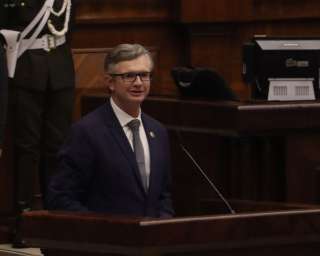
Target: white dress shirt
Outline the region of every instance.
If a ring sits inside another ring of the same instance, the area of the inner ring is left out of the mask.
[[[149,186],[150,166],[150,155],[149,146],[146,133],[141,118],[141,109],[139,110],[139,114],[137,118],[135,118],[131,116],[124,111],[119,107],[118,107],[114,101],[111,96],[110,100],[111,106],[116,116],[119,121],[122,128],[126,136],[127,137],[133,151],[133,135],[131,130],[127,125],[128,123],[134,119],[138,119],[140,121],[139,132],[140,137],[142,144],[143,147],[145,164],[147,179],[148,186]]]

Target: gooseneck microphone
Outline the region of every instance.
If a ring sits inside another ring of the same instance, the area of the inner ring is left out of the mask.
[[[196,168],[206,180],[214,190],[219,197],[223,202],[231,214],[235,214],[236,213],[235,210],[234,210],[226,199],[215,185],[206,174],[193,157],[181,142],[180,141],[180,146],[185,153],[188,157],[193,163],[196,167]],[[180,138],[180,134],[178,134],[179,140]]]

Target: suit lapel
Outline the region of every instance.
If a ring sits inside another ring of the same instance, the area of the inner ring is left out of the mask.
[[[143,186],[138,167],[136,162],[135,155],[127,138],[120,123],[117,118],[112,109],[112,108],[109,101],[106,108],[107,113],[106,117],[107,121],[107,125],[109,128],[116,142],[131,166],[135,177],[138,183],[141,190],[145,192]]]

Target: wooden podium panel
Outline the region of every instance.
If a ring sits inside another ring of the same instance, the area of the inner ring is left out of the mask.
[[[24,236],[28,245],[41,248],[45,256],[84,255],[205,255],[225,256],[230,255],[284,255],[302,255],[306,256],[319,255],[320,251],[320,209],[299,209],[295,210],[280,210],[252,213],[244,213],[224,215],[195,216],[186,218],[158,219],[129,218],[103,215],[60,212],[37,211],[24,214],[23,224]]]

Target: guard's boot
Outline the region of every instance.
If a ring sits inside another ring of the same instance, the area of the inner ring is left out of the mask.
[[[26,248],[28,247],[23,239],[22,234],[22,216],[23,212],[30,211],[30,209],[27,203],[23,201],[22,201],[18,203],[18,213],[16,217],[14,230],[12,243],[12,247],[15,248]]]

